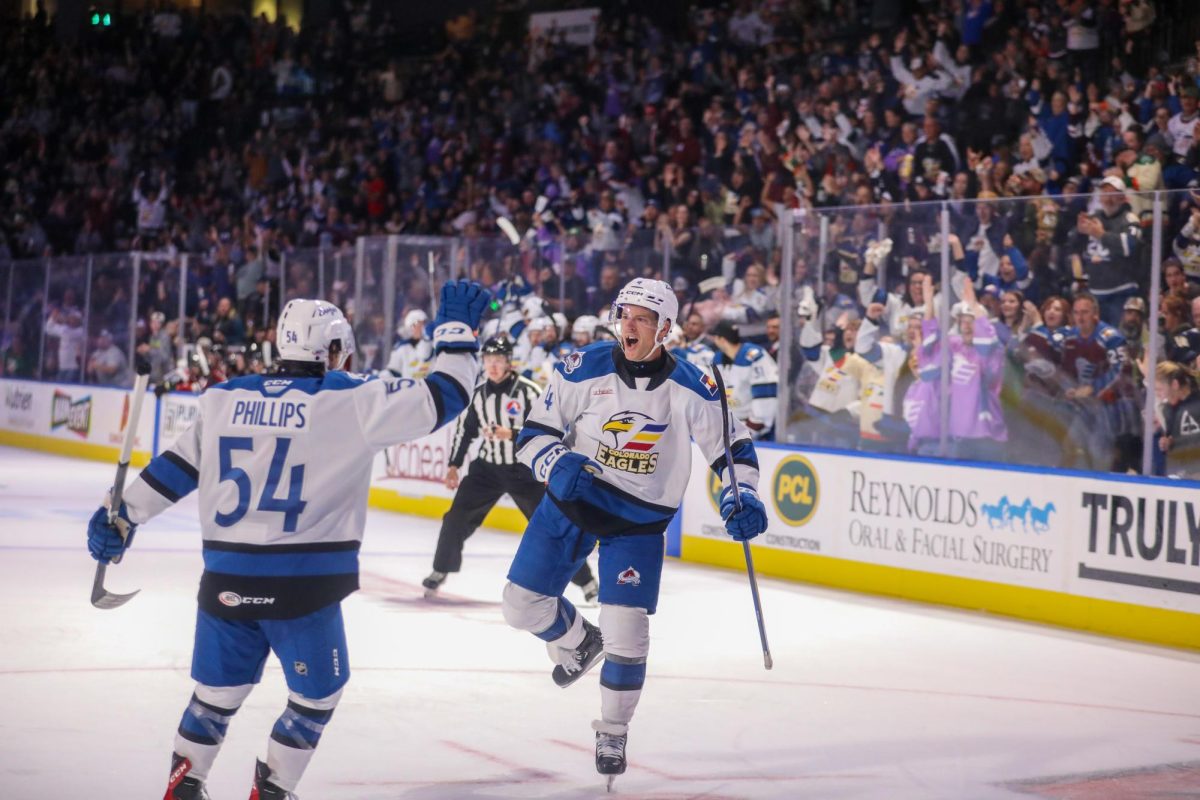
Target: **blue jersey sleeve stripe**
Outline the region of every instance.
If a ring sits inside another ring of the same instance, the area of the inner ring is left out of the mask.
[[[435,372],[426,377],[426,384],[429,389],[434,400],[438,419],[434,430],[442,427],[447,423],[455,418],[465,409],[469,398],[461,386],[454,380],[444,373]]]
[[[182,472],[190,478],[198,482],[199,476],[197,468],[188,462],[181,456],[172,450],[166,450],[161,454],[164,459],[174,465]]]
[[[198,484],[198,474],[189,474],[180,468],[164,454],[152,460],[143,471],[142,476],[146,483],[171,502],[176,502],[197,488]]]
[[[758,399],[776,397],[778,388],[776,384],[758,384],[751,386],[751,393],[752,399]]]
[[[205,569],[210,572],[232,575],[252,577],[312,576],[340,574],[356,574],[358,570],[358,550],[350,551],[311,553],[249,553],[211,549],[206,547],[203,552]]]
[[[759,464],[755,450],[751,441],[747,439],[739,439],[731,445],[730,449],[734,464],[741,464],[759,470]],[[727,463],[726,456],[722,453],[709,467],[719,477],[724,478],[724,473]]]
[[[564,433],[550,426],[531,420],[527,419],[522,430],[523,436],[526,431],[533,431],[528,435],[531,437],[543,434],[551,436],[559,440],[564,438]]]

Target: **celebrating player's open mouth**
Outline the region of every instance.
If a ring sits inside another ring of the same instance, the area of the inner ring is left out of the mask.
[[[623,353],[628,360],[636,362],[648,359],[656,348],[656,330],[658,323],[658,314],[647,308],[627,304],[621,308],[621,343]]]

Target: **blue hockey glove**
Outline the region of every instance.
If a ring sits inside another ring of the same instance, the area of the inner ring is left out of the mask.
[[[735,540],[742,541],[750,540],[766,530],[767,522],[765,507],[753,490],[741,486],[738,491],[741,504],[741,511],[736,511],[732,490],[728,487],[724,490],[719,512],[725,521],[727,533]]]
[[[88,525],[88,549],[94,559],[106,564],[119,557],[132,543],[137,526],[129,518],[126,505],[122,502],[117,516],[111,524],[108,519],[109,509],[103,505],[93,514]],[[127,531],[126,535],[122,537],[122,531]]]
[[[570,501],[580,498],[590,487],[594,476],[593,469],[597,474],[602,468],[595,462],[580,453],[569,452],[559,457],[550,473],[548,484],[549,491],[557,498],[563,501]]]
[[[464,280],[449,281],[442,286],[438,314],[427,327],[427,334],[433,341],[435,352],[477,352],[478,344],[475,333],[490,296],[489,292],[476,282]]]
[[[488,304],[490,293],[477,282],[465,280],[449,281],[442,286],[438,314],[434,321],[435,327],[442,322],[454,321],[467,323],[473,330],[478,328],[482,315]]]

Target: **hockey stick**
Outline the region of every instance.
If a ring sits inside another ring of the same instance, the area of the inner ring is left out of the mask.
[[[122,502],[123,491],[142,407],[149,380],[148,364],[140,364],[133,388],[133,398],[110,499],[109,521],[111,525],[116,518]],[[140,590],[125,594],[117,594],[107,591],[104,586],[104,582],[107,564],[99,562],[96,567],[91,597],[91,602],[94,607],[102,609],[111,609],[119,607],[135,596]],[[111,563],[119,563],[121,557],[117,556]]]
[[[732,493],[735,506],[735,513],[740,512],[742,508],[730,440],[731,423],[724,383],[718,366],[714,364],[712,368],[722,411],[723,422],[722,437]],[[764,669],[772,670],[773,660],[769,649],[758,586],[749,541],[742,542],[759,635],[763,653]]]

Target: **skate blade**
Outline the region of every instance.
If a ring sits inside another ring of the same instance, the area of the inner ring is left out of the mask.
[[[424,599],[429,600],[436,599],[438,596],[438,589],[424,589]]]
[[[607,780],[606,791],[610,793],[613,792],[616,775],[610,775]]]

